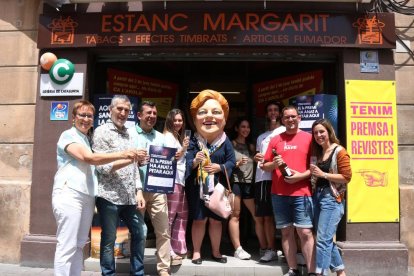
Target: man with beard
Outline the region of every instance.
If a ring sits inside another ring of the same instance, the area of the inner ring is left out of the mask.
[[[312,199],[311,195],[309,163],[310,156],[311,134],[300,130],[299,125],[301,118],[295,106],[287,106],[282,111],[282,122],[287,130],[271,139],[269,146],[264,157],[265,162],[262,166],[263,170],[272,171],[272,202],[276,223],[276,228],[281,229],[282,237],[282,245],[289,268],[289,270],[286,276],[294,276],[299,275],[296,258],[297,249],[294,230],[296,229],[301,242],[302,252],[305,258],[309,275],[313,275],[315,270],[314,253],[314,239],[312,231],[312,222],[313,218],[312,211]],[[278,168],[286,163],[288,165],[293,175],[284,177]]]

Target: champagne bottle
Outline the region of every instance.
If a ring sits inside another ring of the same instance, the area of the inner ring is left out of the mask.
[[[282,164],[278,166],[278,168],[284,177],[289,177],[293,175],[288,166],[284,161]],[[274,156],[277,156],[278,154],[275,149],[272,149],[272,152]]]

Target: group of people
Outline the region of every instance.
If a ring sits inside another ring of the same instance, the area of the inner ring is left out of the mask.
[[[289,269],[286,275],[292,276],[299,275],[298,266],[296,255],[297,247],[295,232],[299,238],[302,252],[307,266],[308,275],[327,275],[330,269],[340,276],[345,276],[345,267],[334,239],[337,227],[344,213],[344,197],[347,183],[351,180],[352,175],[349,156],[345,149],[341,147],[331,124],[327,119],[318,119],[312,124],[311,133],[300,130],[299,125],[301,118],[296,106],[286,106],[281,111],[280,115],[282,127],[278,127],[266,136],[261,145],[265,148],[263,153],[256,156],[258,167],[264,171],[271,173],[271,198],[276,229],[280,229],[282,236],[282,247]],[[266,110],[268,118],[270,118],[272,109],[279,111],[276,103],[271,107],[272,103],[269,103]],[[291,174],[288,177],[285,171],[287,163]]]
[[[156,240],[157,271],[160,276],[170,275],[170,266],[181,264],[183,256],[187,254],[186,232],[187,222],[191,220],[192,263],[202,265],[201,249],[207,226],[211,244],[211,260],[224,264],[228,260],[220,251],[223,224],[226,220],[207,208],[205,202],[212,193],[216,184],[225,182],[228,175],[235,196],[228,224],[229,235],[234,248],[234,257],[245,260],[252,256],[241,247],[239,228],[242,202],[253,217],[260,248],[260,262],[267,262],[277,259],[275,244],[275,229],[281,229],[283,250],[289,267],[288,275],[299,275],[297,268],[295,230],[299,236],[309,275],[326,275],[329,268],[339,275],[345,275],[343,262],[333,239],[339,222],[344,212],[344,191],[352,176],[347,151],[341,146],[330,123],[326,120],[317,120],[312,127],[312,135],[299,129],[300,115],[294,106],[283,107],[279,102],[269,102],[266,107],[267,131],[258,137],[256,147],[249,142],[250,130],[249,119],[243,118],[237,120],[234,127],[235,135],[231,141],[224,130],[229,114],[229,104],[222,94],[212,90],[203,90],[191,103],[190,112],[196,131],[191,137],[184,134],[185,126],[185,115],[180,109],[173,109],[167,114],[163,134],[153,129],[157,121],[157,108],[154,102],[143,101],[138,110],[138,124],[130,128],[124,127],[131,109],[131,103],[127,96],[114,95],[110,107],[110,120],[91,133],[95,109],[89,101],[80,101],[74,105],[72,115],[74,127],[62,133],[57,144],[58,171],[55,176],[52,198],[53,211],[57,224],[57,243],[55,257],[55,275],[80,275],[83,261],[83,248],[87,241],[94,211],[96,205],[101,225],[100,264],[103,275],[116,275],[114,248],[119,218],[125,223],[130,233],[130,275],[144,275],[144,253],[147,231],[144,216],[146,211],[154,228]],[[177,148],[174,192],[169,194],[146,192],[144,186],[149,159],[148,150],[151,145]],[[288,177],[282,175],[278,167],[285,163],[289,165],[293,175]],[[315,156],[316,162],[310,162],[310,156]]]

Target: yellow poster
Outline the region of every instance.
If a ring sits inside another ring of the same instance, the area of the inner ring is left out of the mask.
[[[346,80],[346,100],[347,150],[351,158],[351,164],[353,175],[352,180],[348,185],[347,222],[399,222],[398,160],[397,121],[395,81],[380,81]]]

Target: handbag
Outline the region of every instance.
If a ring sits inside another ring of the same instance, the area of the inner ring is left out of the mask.
[[[213,192],[209,197],[209,199],[204,202],[205,206],[217,215],[225,219],[227,219],[232,213],[234,201],[234,195],[232,192],[227,172],[227,171],[224,165],[224,173],[226,177],[226,180],[228,188],[227,190],[221,183],[216,184]]]

